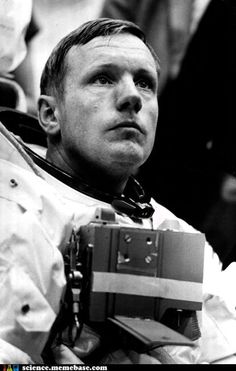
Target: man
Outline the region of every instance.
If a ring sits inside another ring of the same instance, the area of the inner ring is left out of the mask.
[[[116,217],[119,225],[152,229],[173,229],[188,232],[196,232],[193,228],[174,216],[171,212],[148,198],[134,177],[137,170],[147,159],[152,149],[158,115],[157,95],[159,67],[156,56],[146,42],[143,34],[139,28],[131,23],[124,21],[101,19],[86,23],[63,39],[56,47],[47,61],[41,80],[41,95],[39,101],[39,121],[47,136],[48,147],[46,161],[23,145],[24,149],[3,129],[6,149],[6,138],[11,144],[11,149],[1,155],[5,157],[5,169],[19,168],[24,165],[25,169],[17,173],[18,179],[22,175],[25,185],[29,181],[27,189],[35,202],[39,198],[36,209],[33,206],[26,223],[32,222],[33,216],[44,215],[41,221],[46,236],[63,251],[63,244],[71,230],[71,222],[76,231],[94,218],[97,207],[116,211]],[[235,310],[235,299],[231,294],[229,302],[224,283],[233,279],[235,267],[231,265],[228,275],[220,276],[221,264],[207,243],[205,247],[204,299],[202,317],[198,312],[197,319],[201,333],[195,330],[195,346],[165,346],[159,360],[144,354],[140,355],[127,349],[123,351],[106,343],[108,353],[113,353],[107,357],[102,353],[101,363],[156,363],[160,362],[173,363],[191,363],[214,362],[227,358],[234,363],[236,323]],[[67,348],[68,340],[63,336],[57,340],[53,353],[57,363],[77,363],[91,355],[90,361],[96,359],[92,357],[100,341],[100,337],[92,330],[86,327],[71,349]],[[54,264],[46,258],[52,256],[44,241],[40,242],[45,244],[44,253],[44,271]],[[41,288],[45,278],[39,274],[41,267],[35,273],[40,275],[42,284],[36,283],[42,293],[46,293],[47,302],[52,306],[47,290]],[[17,190],[19,181],[11,176],[11,190]],[[60,294],[58,288],[53,301],[55,313]],[[24,202],[24,207],[18,208],[17,212],[30,209],[29,202]],[[13,199],[12,193],[8,192],[3,198],[6,202]],[[26,245],[34,251],[33,239]],[[21,159],[17,158],[16,147],[21,155]],[[8,336],[8,343],[17,346]],[[65,222],[61,217],[65,207]],[[24,308],[23,312],[29,312],[29,305]],[[31,170],[29,179],[24,177]],[[35,276],[31,273],[31,279],[35,281]],[[27,158],[26,150],[32,159]],[[47,281],[44,287],[50,287]],[[12,241],[12,235],[7,239]],[[5,220],[5,225],[10,222]]]

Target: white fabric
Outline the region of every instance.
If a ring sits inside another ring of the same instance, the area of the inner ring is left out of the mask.
[[[3,341],[5,340],[0,339],[0,360],[1,364],[9,364],[11,360],[14,360],[14,363],[17,364],[30,364],[34,363],[32,359],[25,353],[23,352],[19,349],[12,345],[8,342]]]
[[[63,249],[64,243],[68,239],[73,225],[77,229],[82,225],[89,223],[93,218],[97,207],[113,208],[108,204],[77,192],[41,170],[42,178],[35,174],[13,147],[10,143],[7,155],[6,139],[2,139],[4,151],[0,154],[2,158],[0,165],[1,176],[0,195],[0,227],[2,232],[0,242],[0,273],[1,277],[0,300],[0,338],[14,346],[26,353],[35,361],[39,355],[45,340],[48,331],[58,309],[58,304],[64,282],[63,267],[63,262],[58,250]],[[210,246],[206,243],[205,249],[204,280],[203,288],[204,294],[203,312],[198,312],[198,318],[203,338],[197,341],[194,348],[179,346],[166,346],[165,349],[177,363],[196,363],[225,362],[229,359],[234,361],[236,350],[236,317],[235,312],[236,296],[234,286],[236,271],[236,263],[232,263],[225,272],[221,272],[221,264]],[[155,211],[153,220],[144,220],[143,228],[170,229],[188,232],[197,232],[192,227],[163,207],[152,200]],[[126,216],[117,214],[117,221],[124,226],[141,227]],[[22,316],[21,308],[25,303],[30,303],[33,312]],[[6,359],[4,349],[0,344],[0,362]],[[13,356],[8,363],[20,363],[18,358]],[[18,186],[12,186],[10,179],[16,179]],[[36,338],[33,331],[39,331]],[[23,364],[26,358],[22,357]]]
[[[0,364],[42,362],[40,355],[48,337],[49,331],[59,310],[59,302],[65,285],[64,264],[60,250],[63,249],[71,234],[72,228],[72,214],[68,213],[66,207],[56,194],[54,189],[38,176],[33,171],[24,160],[19,153],[17,154],[10,142],[7,150],[7,141],[3,137],[0,144],[0,281]],[[14,161],[5,160],[4,156]]]

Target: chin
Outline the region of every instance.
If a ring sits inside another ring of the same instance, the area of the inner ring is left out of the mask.
[[[126,143],[126,144],[116,151],[113,151],[113,153],[117,159],[119,159],[124,162],[131,163],[139,163],[143,161],[146,156],[146,151],[143,150],[143,148],[135,143]]]
[[[114,172],[119,173],[122,175],[130,175],[136,173],[138,168],[144,163],[143,158],[142,159],[135,157],[125,157],[121,158],[121,157],[116,160],[114,160],[112,166],[111,166]]]

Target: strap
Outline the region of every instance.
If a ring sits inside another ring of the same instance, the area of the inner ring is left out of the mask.
[[[142,276],[127,274],[107,272],[93,272],[92,291],[97,292],[111,293],[146,296],[151,297],[159,297],[161,298],[179,300],[196,302],[202,302],[202,283],[176,280],[156,277]]]

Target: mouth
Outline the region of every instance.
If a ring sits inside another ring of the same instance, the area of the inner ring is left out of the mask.
[[[132,120],[128,121],[124,121],[119,123],[112,128],[113,129],[115,129],[113,130],[121,128],[128,129],[133,129],[137,130],[142,134],[144,134],[144,132],[142,128],[134,121],[130,121]]]

